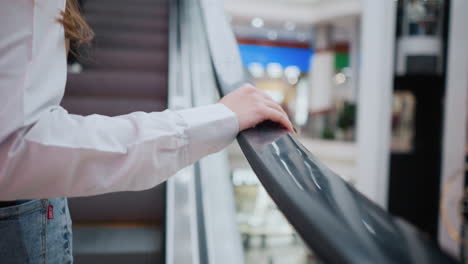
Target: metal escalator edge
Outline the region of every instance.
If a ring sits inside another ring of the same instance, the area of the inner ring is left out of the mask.
[[[169,264],[183,263],[194,264],[199,264],[196,217],[196,209],[194,189],[194,166],[189,166],[176,174],[167,181],[166,202],[165,251],[165,262]],[[168,82],[168,103],[169,109],[179,109],[191,107],[191,98],[189,82],[190,78],[186,65],[183,60],[186,55],[187,49],[181,43],[181,29],[179,23],[182,16],[179,12],[180,7],[178,1],[171,1],[169,9],[169,59]]]
[[[197,163],[197,170],[198,188],[197,192],[200,196],[202,207],[202,212],[204,228],[200,238],[205,241],[205,255],[202,263],[209,263],[240,264],[244,263],[244,253],[242,247],[242,243],[237,221],[233,186],[230,175],[230,167],[228,159],[227,150],[216,153],[204,158]],[[208,47],[208,43],[205,37],[206,33],[204,27],[201,7],[197,1],[187,0],[187,8],[192,11],[192,15],[190,34],[189,38],[194,42],[191,46],[192,70],[192,98],[194,106],[213,104],[219,100],[219,94],[217,91],[216,79],[211,62],[211,56]]]
[[[230,181],[227,155],[225,151],[209,156],[181,171],[167,182],[166,221],[166,264],[180,263],[205,264],[211,263],[240,264],[244,262],[241,241],[236,222],[233,190]],[[210,56],[204,34],[201,13],[196,2],[190,0],[184,1],[171,1],[169,30],[169,108],[177,109],[214,103],[217,96],[214,75],[212,71]]]

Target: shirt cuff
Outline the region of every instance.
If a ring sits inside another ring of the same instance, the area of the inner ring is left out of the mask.
[[[204,106],[194,108],[181,110],[176,111],[183,119],[187,125],[186,133],[189,140],[187,155],[186,157],[188,164],[190,164],[209,154],[220,151],[231,143],[235,138],[239,131],[239,126],[236,114],[224,105],[220,103]]]

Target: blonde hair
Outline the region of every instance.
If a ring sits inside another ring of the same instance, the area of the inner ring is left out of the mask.
[[[65,38],[70,39],[71,52],[76,56],[76,48],[84,44],[88,44],[92,41],[94,37],[94,33],[81,14],[79,5],[76,0],[66,0],[66,7],[64,11],[61,11],[61,17],[57,20],[63,25],[65,33]]]

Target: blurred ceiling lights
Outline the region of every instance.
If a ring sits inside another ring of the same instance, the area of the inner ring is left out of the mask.
[[[260,17],[256,17],[252,19],[251,22],[252,27],[256,28],[260,28],[264,26],[264,22],[263,19],[259,18]]]
[[[286,21],[284,24],[284,28],[289,31],[291,31],[295,30],[296,26],[296,24],[294,22],[290,21]]]
[[[346,75],[344,73],[340,72],[341,73],[337,73],[334,78],[335,79],[335,83],[339,85],[345,83],[347,79]]]
[[[285,68],[284,73],[288,82],[292,85],[294,85],[298,82],[301,71],[299,68],[300,67],[294,66],[293,65]]]
[[[338,40],[347,38],[347,36],[341,36],[341,32],[348,32],[346,28],[353,24],[356,16],[360,13],[361,0],[225,0],[225,7],[230,21],[237,37],[247,39],[254,39],[274,41],[296,42],[309,43],[312,41],[314,24],[324,20],[335,25],[335,33]]]
[[[264,67],[259,63],[251,63],[248,65],[248,69],[252,76],[252,77],[256,78],[260,78],[264,77],[265,73]]]
[[[278,33],[275,31],[269,31],[267,34],[268,39],[272,40],[276,40],[278,37]]]
[[[241,38],[254,39],[267,39],[272,41],[276,41],[309,42],[312,36],[311,27],[303,24],[298,24],[292,21],[286,21],[282,23],[267,21],[261,17],[254,17],[250,19],[240,18],[234,18],[230,20],[236,35]]]
[[[270,78],[281,78],[283,74],[283,67],[278,63],[269,63],[268,65],[267,63],[266,71],[267,73]]]
[[[308,36],[306,35],[308,34],[303,33],[299,33],[297,36],[298,40],[303,42],[306,41]]]
[[[359,16],[362,9],[362,0],[224,0],[225,10],[235,18],[249,18],[249,20],[256,17],[261,18],[265,21],[275,21],[283,24],[283,28],[287,30],[295,30],[295,24],[305,24],[312,25],[317,23],[332,22],[336,19],[342,17]]]

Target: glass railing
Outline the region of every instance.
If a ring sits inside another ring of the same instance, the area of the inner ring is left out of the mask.
[[[238,137],[238,143],[250,165],[264,188],[310,250],[324,263],[455,263],[457,262],[440,250],[435,244],[427,239],[406,222],[390,215],[377,205],[369,200],[316,159],[299,141],[298,137],[271,123],[265,123],[240,133]],[[205,35],[208,45],[217,84],[220,94],[224,95],[230,92],[241,84],[250,81],[243,69],[236,41],[224,12],[222,1],[210,0],[198,0],[202,13]]]
[[[243,253],[241,247],[241,239],[238,230],[235,216],[233,188],[230,184],[229,171],[226,152],[222,151],[204,158],[179,172],[167,181],[166,232],[165,254],[166,264],[186,263],[190,264],[207,263],[243,264]],[[216,83],[201,17],[201,11],[198,2],[190,0],[172,0],[170,4],[170,30],[168,91],[169,97],[169,108],[174,109],[186,108],[215,103],[217,99]]]

